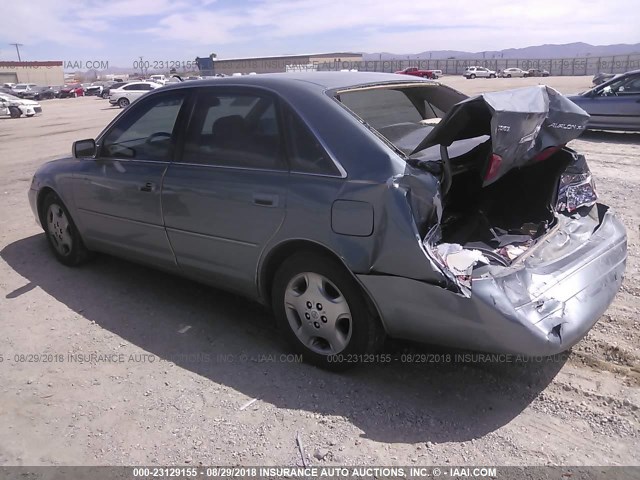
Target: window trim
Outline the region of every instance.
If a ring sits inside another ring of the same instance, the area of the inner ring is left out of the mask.
[[[96,154],[94,158],[97,160],[115,160],[129,162],[141,162],[161,164],[166,164],[174,162],[178,151],[180,150],[180,143],[183,139],[182,134],[184,130],[183,116],[187,106],[191,104],[192,92],[186,89],[176,89],[159,92],[133,104],[114,119],[99,136],[96,140]],[[145,104],[158,98],[158,97],[181,94],[184,98],[176,119],[172,133],[172,137],[175,137],[175,145],[173,149],[172,156],[167,160],[156,160],[140,158],[141,159],[121,157],[107,157],[102,154],[104,145],[104,139],[109,136],[119,123],[124,122],[126,118],[132,115],[136,110],[140,110]]]

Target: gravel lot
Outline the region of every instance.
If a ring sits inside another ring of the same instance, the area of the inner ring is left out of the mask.
[[[629,256],[626,280],[616,300],[592,331],[571,353],[545,362],[495,363],[432,362],[419,364],[370,365],[337,376],[291,360],[273,327],[268,312],[238,297],[103,255],[81,269],[64,268],[52,258],[41,230],[34,223],[26,195],[33,172],[44,161],[68,154],[73,140],[95,136],[120,111],[93,97],[43,101],[44,115],[30,119],[0,119],[0,257],[0,465],[217,464],[302,465],[296,438],[299,434],[308,464],[412,465],[416,464],[511,465],[637,465],[640,461],[640,270],[640,134],[590,132],[570,145],[586,154],[597,180],[602,202],[614,207],[629,231]],[[442,81],[468,94],[543,82],[567,94],[588,88],[590,77],[472,80],[445,77]],[[396,353],[408,350],[442,356],[453,352],[397,344],[390,347]]]

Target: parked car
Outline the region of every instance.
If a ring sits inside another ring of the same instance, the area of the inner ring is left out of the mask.
[[[41,105],[37,102],[20,98],[6,93],[0,93],[0,115],[8,115],[14,118],[18,118],[24,115],[27,117],[32,117],[43,112]]]
[[[21,97],[25,99],[36,100],[51,99],[56,98],[56,92],[52,88],[47,86],[37,87],[33,89],[22,93]]]
[[[66,98],[82,96],[85,94],[84,89],[81,84],[74,84],[72,85],[67,85],[60,89],[59,94],[58,93],[59,98]]]
[[[399,74],[409,75],[431,79],[435,79],[436,77],[432,70],[423,70],[416,67],[409,67],[394,73]]]
[[[102,93],[105,86],[105,83],[101,82],[95,82],[84,88],[85,96],[102,96]]]
[[[528,70],[527,75],[529,77],[548,77],[550,74],[550,72],[544,69],[533,68]]]
[[[593,86],[597,86],[613,78],[620,74],[609,73],[599,72],[594,75],[592,79]]]
[[[112,82],[108,83],[105,87],[104,86],[100,95],[103,99],[105,99],[109,98],[110,93],[111,89],[117,89],[127,84],[129,82],[125,82],[121,81],[122,82]]]
[[[640,70],[635,70],[615,77],[589,90],[578,95],[567,97],[591,115],[587,128],[592,129],[640,131]]]
[[[496,78],[496,72],[488,69],[484,67],[476,66],[470,66],[465,69],[463,76],[468,79],[483,78]]]
[[[11,88],[17,84],[10,82],[5,82],[7,83],[3,83],[2,87],[11,89]]]
[[[22,98],[22,95],[27,92],[34,90],[38,86],[34,83],[21,83],[17,84],[12,87],[13,95]]]
[[[0,93],[7,94],[12,95],[10,96],[15,96],[13,91],[11,88],[1,87],[0,88]]]
[[[161,87],[163,85],[153,82],[149,82],[143,81],[141,82],[130,82],[120,88],[112,89],[110,90],[109,99],[110,104],[117,105],[122,108],[126,107],[135,100],[139,98],[150,91]]]
[[[69,267],[88,261],[91,252],[105,252],[176,273],[252,298],[272,307],[280,331],[306,360],[326,368],[344,368],[376,352],[385,336],[486,351],[533,356],[554,354],[570,348],[589,331],[611,302],[621,284],[626,261],[626,232],[621,222],[597,198],[585,158],[564,145],[582,132],[589,115],[545,85],[468,97],[444,85],[390,74],[317,72],[310,83],[306,73],[271,74],[179,83],[156,89],[134,103],[96,138],[74,142],[73,156],[46,163],[35,172],[29,192],[30,205],[55,257]]]
[[[166,83],[166,79],[165,75],[161,74],[154,74],[149,77],[149,81],[152,81],[160,84],[163,85]]]
[[[507,68],[503,70],[502,69],[501,76],[506,78],[519,77],[527,77],[528,75],[528,71],[525,71],[519,68],[511,67],[512,68]]]

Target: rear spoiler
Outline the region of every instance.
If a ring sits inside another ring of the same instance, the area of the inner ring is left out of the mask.
[[[487,135],[491,137],[493,154],[501,158],[498,169],[491,177],[485,180],[484,185],[493,183],[511,169],[525,165],[544,150],[550,147],[559,147],[578,137],[586,127],[589,115],[574,103],[549,86],[536,86],[498,92],[488,93],[468,98],[454,105],[414,150],[411,155],[435,145],[448,147],[455,141]]]

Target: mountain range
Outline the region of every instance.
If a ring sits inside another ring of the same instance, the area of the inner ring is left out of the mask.
[[[429,50],[418,53],[392,53],[388,52],[366,53],[362,54],[365,60],[433,59],[445,59],[449,58],[462,59],[477,59],[484,58],[488,59],[501,58],[518,59],[549,58],[597,57],[601,56],[624,55],[635,53],[640,53],[640,43],[632,44],[594,45],[582,42],[564,44],[548,44],[518,48],[512,48],[495,51],[473,52],[450,50]]]

